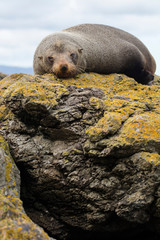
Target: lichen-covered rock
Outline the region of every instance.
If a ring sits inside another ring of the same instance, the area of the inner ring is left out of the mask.
[[[1,168],[0,169],[0,239],[7,240],[21,240],[28,239],[36,240],[41,239],[48,240],[50,239],[46,233],[39,227],[31,221],[29,217],[25,213],[22,204],[21,200],[19,199],[20,181],[20,177],[19,172],[11,156],[10,155],[8,146],[2,136],[0,136],[0,164]]]
[[[139,85],[135,80],[122,75],[113,74],[109,75],[89,74],[83,74],[76,78],[64,80],[57,79],[52,75],[35,76],[19,74],[13,74],[1,80],[0,93],[0,109],[1,131],[6,134],[12,156],[21,172],[21,196],[25,210],[30,218],[45,229],[51,236],[55,236],[59,239],[97,239],[102,239],[102,235],[108,239],[115,237],[116,233],[124,239],[130,238],[134,234],[137,240],[141,238],[140,232],[153,231],[151,235],[160,234],[159,226],[160,222],[160,91],[159,78],[157,77],[152,86]]]
[[[0,80],[1,80],[7,76],[7,74],[0,72]]]
[[[0,194],[7,196],[9,195],[15,197],[19,197],[20,195],[20,176],[19,171],[16,166],[13,160],[10,155],[8,145],[5,141],[3,137],[0,134],[0,163],[1,161],[0,167],[1,165],[0,172]]]

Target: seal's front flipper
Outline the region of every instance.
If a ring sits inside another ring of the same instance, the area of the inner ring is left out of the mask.
[[[146,84],[150,85],[150,84],[153,80],[154,79],[154,75],[149,71],[145,70],[142,70],[142,85],[144,80],[144,84]]]
[[[140,74],[137,75],[136,80],[138,82],[142,84],[148,85],[152,85],[151,84],[154,78],[154,76],[150,71],[143,69],[142,69],[140,73]]]

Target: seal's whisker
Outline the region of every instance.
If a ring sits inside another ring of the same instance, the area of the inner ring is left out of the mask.
[[[77,65],[77,72],[78,74],[83,73],[85,72],[85,68],[83,66]]]

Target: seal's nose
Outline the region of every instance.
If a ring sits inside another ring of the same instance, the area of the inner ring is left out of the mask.
[[[62,65],[60,69],[61,69],[62,72],[66,72],[68,69],[68,68],[67,64],[63,64],[65,65]]]

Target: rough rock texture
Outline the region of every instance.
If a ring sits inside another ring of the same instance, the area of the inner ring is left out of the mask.
[[[11,240],[15,239],[22,240],[26,239],[31,240],[29,239],[35,240],[42,239],[47,240],[51,239],[43,230],[31,221],[29,217],[25,213],[22,204],[21,200],[19,199],[20,183],[20,175],[18,170],[10,155],[8,146],[2,136],[0,136],[0,167],[1,165],[0,172],[0,240]]]
[[[152,86],[144,86],[123,75],[111,75],[83,74],[74,79],[63,80],[55,79],[53,75],[36,76],[17,74],[12,74],[1,81],[0,92],[1,100],[0,111],[1,131],[9,144],[11,154],[21,173],[21,198],[26,212],[33,221],[42,227],[52,237],[59,239],[113,239],[113,237],[120,239],[141,239],[146,234],[146,239],[159,239],[160,229],[160,88],[158,76]]]

